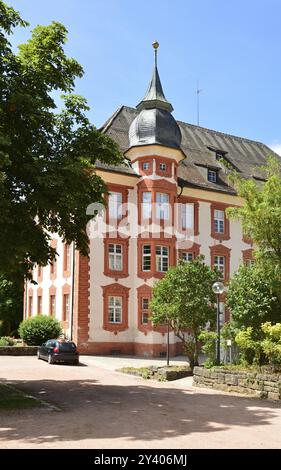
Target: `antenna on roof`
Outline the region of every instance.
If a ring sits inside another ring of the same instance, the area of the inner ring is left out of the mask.
[[[199,80],[197,80],[197,86],[196,90],[197,98],[197,124],[199,127],[200,117],[200,103],[199,96],[200,94],[203,90],[199,88]]]

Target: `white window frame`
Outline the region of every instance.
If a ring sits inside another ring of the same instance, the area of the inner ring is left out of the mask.
[[[122,271],[123,269],[123,248],[122,244],[112,243],[111,242],[108,246],[108,259],[109,269],[113,271]]]
[[[214,231],[215,233],[224,234],[225,232],[225,212],[222,210],[215,209],[214,212]]]
[[[108,319],[109,323],[114,324],[121,324],[122,322],[122,314],[123,300],[122,296],[116,296],[110,295],[108,298]]]
[[[63,303],[64,312],[64,316],[66,321],[69,319],[70,315],[70,294],[64,294]]]
[[[167,164],[165,163],[160,163],[159,166],[159,170],[164,172],[165,171],[167,170]]]
[[[149,320],[148,321],[149,315],[149,305],[150,299],[147,297],[142,297],[141,300],[141,324],[146,325],[148,324]],[[147,300],[147,306],[144,306],[144,301],[146,302]]]
[[[186,262],[192,262],[194,260],[194,256],[193,252],[182,252],[181,259]]]
[[[142,169],[144,170],[148,170],[150,167],[150,162],[143,162],[142,165]]]
[[[170,200],[169,195],[168,193],[164,193],[156,192],[156,215],[157,219],[162,220],[168,220],[169,218],[169,205],[170,207],[169,198]]]
[[[181,206],[181,223],[182,229],[186,230],[187,229],[193,230],[194,228],[194,203],[182,203]]]
[[[208,169],[207,172],[207,178],[209,182],[211,182],[216,183],[217,181],[217,171],[210,169]]]
[[[214,266],[222,273],[223,277],[224,279],[225,277],[225,273],[226,261],[226,257],[223,255],[215,255],[214,258]]]
[[[169,268],[169,247],[161,245],[157,245],[159,246],[156,246],[156,271],[159,272],[167,272]]]
[[[147,191],[142,193],[142,218],[146,220],[151,218],[152,216],[152,193]]]
[[[121,192],[111,192],[109,195],[108,206],[109,204],[109,218],[112,219],[117,220],[121,220],[123,216],[123,200],[122,196],[123,196]]]
[[[151,253],[152,249],[151,245],[147,244],[143,244],[145,245],[142,245],[142,271],[145,272],[150,272],[151,270],[151,258],[152,260]],[[146,262],[149,261],[149,269],[145,268]],[[148,249],[146,253],[145,251],[145,247],[147,250],[149,247],[149,251]]]

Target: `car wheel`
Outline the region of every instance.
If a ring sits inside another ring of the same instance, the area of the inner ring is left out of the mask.
[[[48,363],[50,364],[54,364],[54,360],[51,354],[49,354],[48,357]]]
[[[73,363],[73,365],[74,365],[78,366],[79,364],[79,360],[75,360]]]

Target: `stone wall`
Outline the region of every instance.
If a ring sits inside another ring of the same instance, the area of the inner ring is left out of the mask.
[[[199,387],[206,387],[220,390],[228,392],[233,392],[245,394],[265,399],[277,400],[281,400],[281,374],[275,373],[269,373],[235,370],[229,370],[220,368],[206,369],[202,367],[195,367],[194,370],[193,381],[193,385]]]
[[[0,349],[0,356],[4,355],[21,356],[32,355],[36,355],[38,347],[36,346],[24,346],[26,347],[20,346],[1,346]]]

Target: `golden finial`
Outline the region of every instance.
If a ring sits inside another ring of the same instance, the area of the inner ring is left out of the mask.
[[[153,47],[155,52],[155,67],[157,67],[157,50],[159,46],[159,43],[155,40],[152,44]]]

